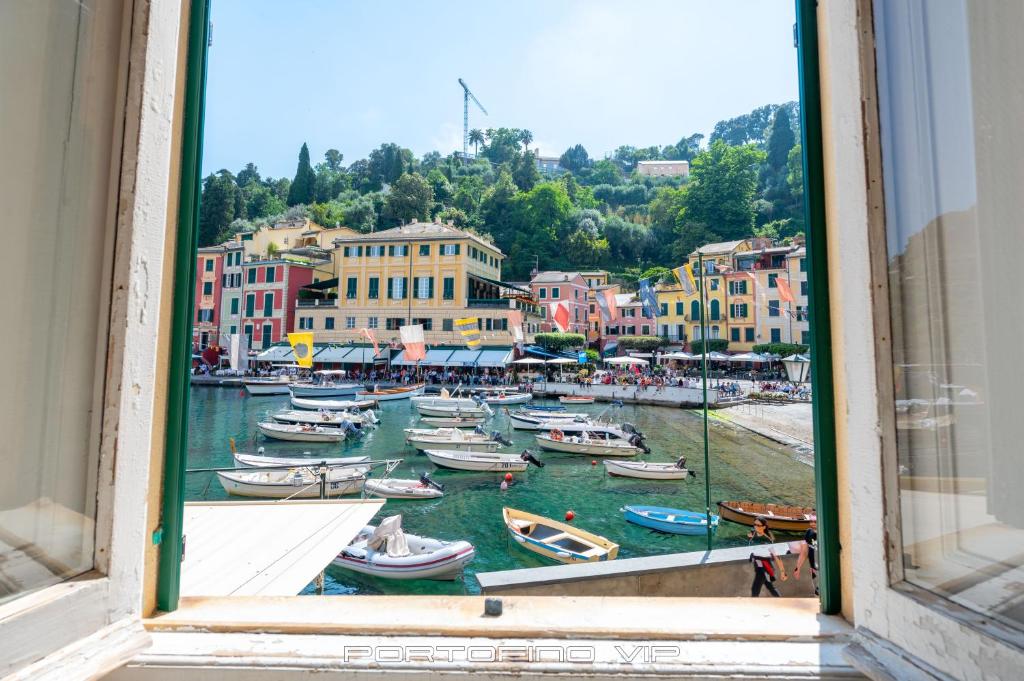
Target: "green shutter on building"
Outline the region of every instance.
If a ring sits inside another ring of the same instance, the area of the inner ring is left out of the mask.
[[[248,318],[254,316],[255,304],[255,294],[250,294],[246,296],[246,302],[245,313]]]
[[[393,285],[394,281],[394,277],[389,277],[387,281],[387,299],[394,299],[394,287]]]
[[[434,296],[434,277],[428,277],[428,299],[433,300]]]

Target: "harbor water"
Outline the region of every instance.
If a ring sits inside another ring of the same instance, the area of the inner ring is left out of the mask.
[[[254,452],[262,445],[267,455],[324,457],[368,455],[375,460],[404,458],[393,478],[414,478],[424,472],[445,486],[445,497],[433,500],[388,500],[380,516],[401,514],[406,532],[447,540],[468,539],[476,548],[476,555],[460,582],[384,580],[333,567],[327,569],[326,592],[338,594],[458,594],[479,592],[475,573],[555,564],[517,546],[508,536],[500,512],[504,505],[561,520],[569,509],[575,513],[573,524],[620,544],[619,559],[705,549],[706,537],[661,534],[625,522],[619,509],[628,504],[641,504],[704,511],[705,473],[701,410],[635,405],[572,405],[569,410],[597,414],[609,408],[606,416],[617,422],[631,422],[643,433],[652,452],[645,461],[673,461],[682,455],[697,476],[684,481],[656,481],[608,477],[599,458],[539,451],[532,431],[512,429],[503,407],[496,407],[485,429],[499,431],[514,444],[500,451],[514,453],[530,447],[546,465],[516,474],[508,490],[499,490],[504,473],[477,473],[439,469],[404,441],[403,428],[423,427],[410,400],[385,401],[377,411],[382,423],[362,436],[338,444],[296,443],[267,440],[256,434],[256,424],[272,412],[290,408],[288,396],[249,397],[238,389],[193,387],[190,407],[189,468],[232,467],[229,438],[234,438],[240,452]],[[710,424],[710,473],[712,506],[717,500],[736,499],[814,506],[814,470],[787,448],[741,428],[714,420]],[[188,501],[229,499],[214,473],[189,473],[186,491]],[[746,527],[722,521],[713,541],[715,548],[746,544]]]

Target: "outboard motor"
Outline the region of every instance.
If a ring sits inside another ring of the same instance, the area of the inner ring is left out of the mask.
[[[627,433],[631,433],[637,436],[642,439],[644,439],[643,433],[638,430],[633,424],[629,423],[622,423],[622,430]]]
[[[536,458],[531,451],[527,449],[522,452],[520,456],[521,460],[527,461],[538,467],[544,467],[544,463]]]
[[[503,445],[508,446],[512,445],[511,441],[510,441],[503,437],[499,431],[493,431],[491,434],[491,439],[498,442]]]
[[[375,413],[375,410],[369,409],[364,412],[364,415],[367,421],[375,425],[379,423],[379,420]]]
[[[478,425],[474,428],[473,432],[482,435],[486,435],[486,431],[483,429],[482,425]]]
[[[422,485],[436,489],[443,492],[446,487],[442,484],[438,483],[433,480],[425,473],[419,475],[419,480]]]
[[[341,425],[343,431],[349,436],[353,435],[357,436],[362,434],[361,430],[354,425],[351,421],[344,421]]]
[[[686,456],[680,456],[675,463],[675,467],[679,469],[686,469]]]
[[[634,433],[628,440],[631,445],[639,448],[647,454],[650,454],[651,450],[644,442],[642,437],[638,434]]]

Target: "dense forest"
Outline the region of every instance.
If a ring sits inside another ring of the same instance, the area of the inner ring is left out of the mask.
[[[526,279],[537,257],[541,269],[606,268],[627,283],[677,265],[695,247],[706,242],[744,238],[753,235],[788,238],[804,231],[798,104],[765,105],[745,115],[718,122],[706,143],[701,133],[684,137],[674,144],[641,148],[623,145],[607,158],[593,159],[582,145],[571,146],[560,158],[561,172],[545,177],[537,169],[529,130],[506,128],[470,131],[475,158],[429,152],[420,158],[398,144],[387,143],[346,166],[341,151],[328,149],[323,160],[313,166],[306,144],[302,144],[294,179],[263,177],[251,162],[235,174],[224,169],[203,179],[199,245],[218,244],[236,232],[268,225],[283,217],[307,216],[322,226],[342,225],[365,232],[393,227],[407,220],[441,218],[493,241],[509,257],[502,271],[506,280]],[[640,177],[635,171],[639,160],[689,160],[691,169],[689,179]]]

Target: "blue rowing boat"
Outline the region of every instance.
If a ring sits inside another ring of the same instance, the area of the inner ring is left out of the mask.
[[[548,411],[553,412],[562,411],[566,411],[566,407],[559,405],[555,406],[545,405],[539,405],[535,404],[530,406],[530,410],[537,411]]]
[[[700,535],[707,533],[707,514],[665,507],[647,506],[625,506],[622,510],[626,521],[661,532],[689,535]],[[711,519],[712,532],[718,529],[719,516],[712,514]]]

